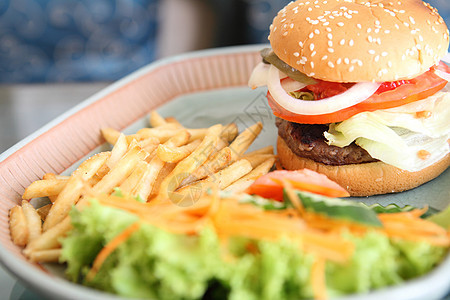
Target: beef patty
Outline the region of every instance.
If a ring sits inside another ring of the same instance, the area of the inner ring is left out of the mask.
[[[328,145],[324,136],[323,133],[328,130],[328,125],[316,124],[302,124],[294,123],[278,118],[277,117],[276,124],[278,128],[278,134],[286,143],[292,152],[301,157],[307,158],[327,165],[340,165],[364,163],[378,161],[371,157],[366,150],[353,143],[345,147],[340,147]]]

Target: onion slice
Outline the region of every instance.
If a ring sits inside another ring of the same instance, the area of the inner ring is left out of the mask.
[[[288,79],[283,79],[281,82],[281,84],[283,88],[286,92],[291,92],[299,90],[306,86],[307,85],[303,83],[292,79],[290,78],[286,78]]]
[[[248,82],[248,86],[254,89],[258,87],[263,86],[267,84],[267,80],[268,72],[270,68],[270,65],[260,62],[260,63],[256,65],[254,69],[253,69]]]
[[[434,73],[438,76],[444,80],[448,82],[450,82],[450,74],[438,69],[435,69]]]
[[[268,73],[270,69],[271,65],[261,62],[256,65],[251,74],[248,82],[248,86],[254,89],[258,87],[265,86],[267,85]],[[279,72],[280,79],[286,78],[288,76],[287,75],[280,71]]]
[[[356,84],[346,91],[340,94],[324,99],[313,101],[300,100],[290,96],[283,88],[280,82],[280,77],[278,69],[272,65],[268,72],[268,79],[267,81],[268,89],[274,100],[281,106],[287,110],[297,114],[308,115],[315,115],[331,113],[344,109],[362,102],[374,94],[379,87],[380,83],[365,82]]]

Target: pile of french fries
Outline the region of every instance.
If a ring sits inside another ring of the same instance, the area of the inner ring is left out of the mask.
[[[262,130],[262,123],[257,123],[247,128],[239,134],[237,126],[233,123],[226,125],[217,124],[208,128],[194,129],[185,128],[174,118],[164,118],[153,110],[149,116],[150,127],[141,129],[134,134],[126,135],[111,128],[104,128],[101,132],[106,141],[112,145],[111,151],[100,152],[87,159],[69,176],[57,175],[50,173],[44,175],[42,179],[32,182],[25,190],[21,204],[10,209],[10,229],[12,241],[19,246],[24,247],[23,252],[32,262],[57,262],[61,252],[60,239],[72,228],[69,212],[74,205],[80,208],[88,204],[89,196],[101,193],[110,194],[119,189],[121,193],[130,195],[143,202],[170,201],[177,205],[188,205],[194,203],[199,196],[212,186],[221,190],[236,192],[242,192],[260,176],[270,171],[276,161],[272,146],[245,153]],[[28,201],[32,199],[46,197],[50,200],[47,205],[36,208]]]

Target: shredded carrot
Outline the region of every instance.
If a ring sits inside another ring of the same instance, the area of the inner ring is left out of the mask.
[[[92,280],[100,269],[102,265],[106,259],[117,247],[128,239],[131,235],[133,233],[138,230],[140,226],[140,222],[135,222],[128,227],[119,234],[108,243],[99,253],[95,259],[92,267],[85,278],[89,281]]]
[[[319,256],[318,256],[313,263],[311,271],[311,283],[314,296],[314,299],[320,300],[324,300],[327,299],[325,271],[325,259],[324,259]]]
[[[227,244],[231,237],[239,236],[253,239],[269,241],[279,241],[283,236],[295,241],[304,252],[313,254],[316,260],[312,267],[311,280],[315,299],[326,299],[325,266],[327,261],[343,263],[349,260],[353,254],[355,246],[352,242],[343,238],[341,233],[345,231],[357,235],[363,235],[369,230],[374,230],[389,237],[415,241],[425,241],[433,245],[450,246],[450,235],[448,231],[426,220],[420,218],[427,210],[427,208],[398,213],[389,213],[377,214],[383,226],[379,228],[374,228],[355,223],[350,221],[333,219],[321,214],[305,210],[290,182],[284,181],[283,185],[294,207],[281,210],[266,210],[252,204],[244,204],[239,202],[239,197],[233,196],[224,199],[220,198],[217,190],[212,189],[210,193],[206,193],[189,207],[180,207],[168,200],[146,203],[141,203],[130,197],[116,197],[105,195],[95,196],[101,204],[121,209],[137,215],[141,221],[174,233],[190,235],[197,234],[206,226],[212,226],[220,240],[220,244],[226,248]],[[93,266],[88,275],[88,279],[93,278],[108,255],[129,237],[133,232],[139,228],[139,223],[135,223],[115,238],[103,248],[95,260]],[[225,250],[223,259],[232,259]]]
[[[290,199],[294,206],[298,211],[301,217],[305,215],[305,210],[302,203],[297,194],[294,190],[292,186],[291,182],[285,179],[282,179],[282,184],[285,190],[288,195],[289,199]],[[271,179],[275,181],[277,179]]]

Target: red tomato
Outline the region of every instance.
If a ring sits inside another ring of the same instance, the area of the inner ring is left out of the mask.
[[[448,82],[434,74],[434,69],[432,69],[415,78],[409,80],[383,83],[374,95],[362,102],[353,106],[333,113],[318,115],[302,115],[293,113],[283,108],[275,102],[269,92],[267,96],[269,104],[273,111],[274,115],[286,120],[293,122],[307,124],[322,124],[338,122],[345,120],[356,114],[366,111],[374,111],[380,109],[385,109],[399,106],[416,101],[424,99],[434,94],[443,88]],[[441,61],[438,68],[450,74],[450,68]],[[336,86],[332,89],[336,91]],[[326,85],[322,84],[325,89]]]
[[[287,180],[296,189],[306,191],[331,197],[348,197],[349,195],[347,191],[335,182],[329,179],[324,175],[308,169],[304,169],[295,171],[280,170],[274,171],[260,177],[245,191],[249,194],[255,194],[265,198],[281,201],[283,200],[283,189],[282,180]]]

